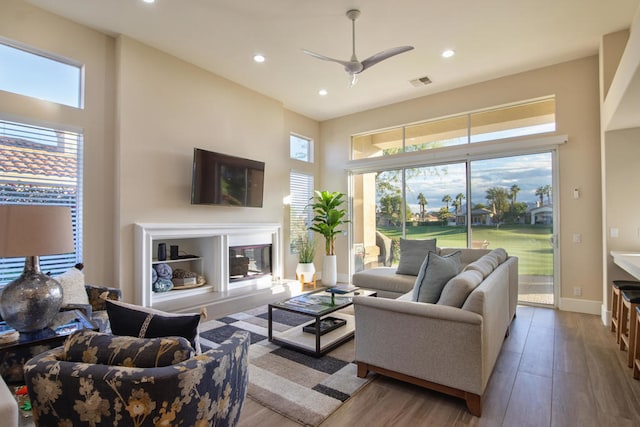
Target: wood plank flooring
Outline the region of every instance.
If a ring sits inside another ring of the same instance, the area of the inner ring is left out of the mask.
[[[323,423],[320,427],[349,426],[392,426],[396,427],[433,426],[556,426],[640,426],[640,381],[632,379],[632,370],[626,366],[626,353],[618,350],[614,336],[601,322],[598,316],[567,312],[535,307],[519,306],[508,337],[505,342],[484,396],[482,417],[478,418],[469,414],[463,401],[384,377],[378,377],[343,405]],[[240,419],[240,427],[296,427],[298,424],[247,398]]]

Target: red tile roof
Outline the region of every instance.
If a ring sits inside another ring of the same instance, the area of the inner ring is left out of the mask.
[[[75,152],[69,153],[64,151],[64,147],[43,145],[22,139],[0,136],[0,180],[24,180],[35,179],[39,181],[50,180],[74,181],[77,176],[77,161]]]

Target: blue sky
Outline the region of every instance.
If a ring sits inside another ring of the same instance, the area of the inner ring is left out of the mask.
[[[80,108],[80,100],[81,68],[8,46],[0,42],[0,89],[6,91]]]
[[[492,187],[503,187],[508,190],[516,183],[521,189],[517,196],[517,201],[522,202],[535,203],[538,199],[534,192],[538,187],[552,184],[552,158],[550,152],[542,154],[526,155],[514,157],[475,161],[471,161],[471,184],[473,204],[486,203],[486,190]],[[444,204],[441,199],[448,194],[453,200],[458,193],[465,193],[466,173],[464,164],[454,164],[421,169],[421,174],[408,180],[407,200],[412,212],[419,213],[418,194],[422,192],[428,200],[427,211],[439,210]]]

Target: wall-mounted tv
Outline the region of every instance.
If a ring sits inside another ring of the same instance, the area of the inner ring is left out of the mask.
[[[262,207],[263,203],[264,172],[265,166],[264,162],[241,158],[197,148],[194,149],[192,183],[191,204],[202,204],[255,207]]]

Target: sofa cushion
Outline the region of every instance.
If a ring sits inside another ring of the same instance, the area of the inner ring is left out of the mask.
[[[406,239],[400,238],[400,257],[398,266],[396,272],[398,274],[403,274],[417,276],[419,273],[423,262],[426,258],[429,252],[436,252],[436,239],[417,240],[411,239]]]
[[[200,318],[200,314],[180,314],[168,313],[149,308],[117,301],[107,300],[106,306],[113,335],[126,335],[141,338],[152,338],[172,336],[180,336],[186,338],[196,350],[199,355],[200,351],[198,329]]]
[[[502,264],[508,257],[508,255],[505,249],[501,248],[497,248],[493,250],[489,253],[497,257],[499,265],[500,264]]]
[[[63,298],[62,305],[64,306],[78,304],[88,305],[89,301],[85,286],[85,277],[83,272],[77,268],[73,267],[65,272],[53,278],[60,283],[63,291]]]
[[[142,368],[169,366],[189,359],[193,354],[193,349],[187,340],[182,337],[168,337],[147,339],[105,334],[88,330],[82,330],[74,333],[67,338],[64,345],[63,356],[64,361]]]
[[[465,302],[469,294],[482,282],[483,278],[482,273],[476,270],[467,270],[453,277],[446,283],[436,304],[446,305],[461,308]]]
[[[464,269],[464,271],[473,270],[479,271],[484,276],[482,277],[487,277],[494,269],[494,263],[489,259],[485,255],[479,259],[467,265]]]
[[[446,256],[440,256],[433,252],[429,252],[421,267],[413,289],[412,300],[427,303],[433,303],[437,302],[444,286],[450,279],[459,273],[460,267],[460,252],[455,252]]]
[[[352,279],[352,285],[368,289],[372,289],[399,294],[405,293],[411,291],[414,286],[416,280],[416,276],[396,274],[396,267],[378,267],[361,271],[353,274]],[[384,296],[383,293],[378,296]]]

